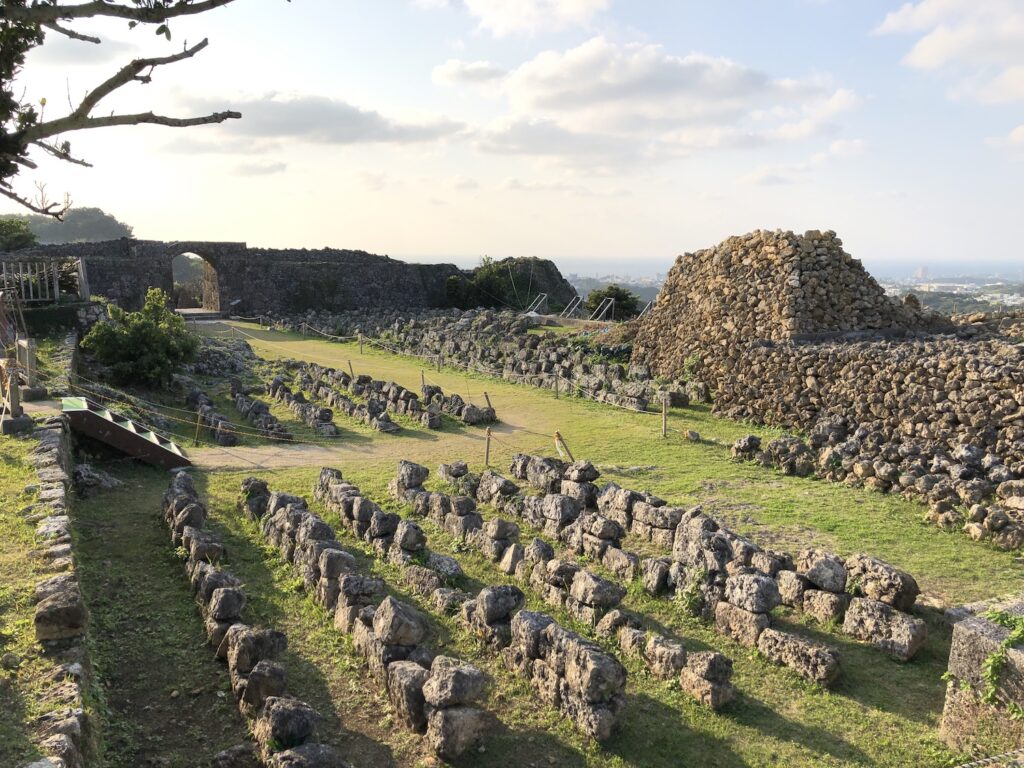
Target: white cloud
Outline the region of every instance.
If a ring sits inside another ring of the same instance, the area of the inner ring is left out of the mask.
[[[261,139],[286,138],[314,143],[333,144],[393,143],[397,144],[429,142],[457,133],[464,126],[445,118],[437,118],[424,122],[406,122],[387,117],[376,111],[359,108],[344,101],[317,96],[287,96],[269,94],[263,97],[237,100],[223,99],[215,102],[204,99],[192,99],[189,108],[199,113],[227,107],[241,112],[243,118],[224,124],[223,135],[256,137]]]
[[[683,154],[696,150],[751,147],[778,142],[789,142],[838,133],[837,116],[860,103],[854,92],[836,87],[828,78],[777,78],[729,59],[694,53],[677,57],[652,44],[618,44],[599,36],[566,51],[545,51],[511,71],[500,86],[508,100],[511,115],[478,136],[477,146],[485,151],[592,159],[603,156],[604,166],[662,154]]]
[[[431,9],[461,6],[478,21],[479,28],[488,31],[497,37],[518,33],[536,34],[589,25],[593,18],[611,5],[611,0],[460,0],[413,0],[414,4],[421,7]]]
[[[45,44],[31,50],[28,57],[28,66],[40,65],[61,66],[73,65],[78,67],[90,65],[106,64],[115,61],[121,64],[126,64],[139,53],[139,48],[131,42],[114,39],[106,39],[99,44],[71,39],[56,32],[47,32]]]
[[[1011,130],[1008,135],[988,139],[987,142],[991,147],[1014,150],[1024,150],[1024,123]]]
[[[740,181],[747,184],[758,186],[770,186],[794,184],[808,181],[825,166],[834,160],[860,155],[866,151],[866,143],[859,139],[841,139],[831,142],[827,149],[813,155],[806,162],[761,167],[742,177]]]
[[[917,40],[903,59],[906,64],[917,69],[946,72],[953,80],[952,94],[968,96],[987,103],[1024,102],[1024,4],[1017,0],[918,0],[906,3],[897,10],[888,14],[875,31],[880,34],[902,34],[917,35]]]
[[[528,33],[533,34],[543,31],[553,31],[589,24],[595,15],[609,7],[611,0],[464,0],[467,11],[478,20],[481,28],[489,31],[498,37],[514,33]]]
[[[287,165],[282,162],[270,162],[268,163],[256,162],[254,163],[243,163],[234,167],[234,174],[242,176],[253,176],[272,175],[286,171]]]
[[[432,72],[432,78],[434,83],[442,85],[472,85],[487,84],[500,79],[506,74],[505,70],[489,62],[484,61],[468,62],[455,59],[450,59],[444,63],[435,67]]]

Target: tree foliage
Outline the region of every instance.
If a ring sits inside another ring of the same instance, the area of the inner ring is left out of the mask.
[[[638,316],[640,309],[640,298],[635,294],[617,284],[613,283],[605,287],[591,291],[586,300],[585,305],[588,312],[592,314],[607,297],[615,301],[611,311],[606,315],[605,319],[625,320]]]
[[[39,242],[30,229],[26,218],[10,216],[11,217],[0,217],[0,251],[11,251],[34,246]]]
[[[536,259],[511,257],[496,261],[484,255],[479,266],[468,275],[450,277],[446,286],[447,299],[451,305],[463,309],[482,307],[504,309],[525,310],[538,295],[538,283],[533,280]]]
[[[24,222],[39,243],[44,244],[60,244],[84,242],[95,242],[132,237],[133,228],[100,209],[93,207],[77,207],[68,211],[61,221],[52,217],[32,214],[0,217],[4,219],[14,219]]]
[[[126,312],[115,305],[108,305],[109,321],[96,324],[82,341],[82,347],[110,368],[112,377],[119,383],[133,383],[154,386],[165,385],[179,366],[192,360],[198,349],[198,338],[188,330],[183,318],[168,308],[169,296],[159,288],[151,288],[147,293],[143,309],[138,312]]]
[[[194,57],[208,45],[205,39],[169,56],[134,59],[90,91],[64,115],[44,119],[46,101],[29,102],[15,82],[22,70],[27,52],[44,43],[46,34],[59,34],[89,44],[101,44],[101,39],[75,30],[72,25],[83,18],[108,17],[125,19],[130,27],[141,25],[155,26],[155,32],[170,39],[169,19],[198,14],[229,4],[235,0],[86,0],[78,3],[61,0],[4,0],[0,5],[0,193],[37,213],[60,218],[71,206],[67,196],[60,202],[52,202],[46,198],[45,184],[37,183],[38,193],[34,200],[13,190],[13,181],[20,171],[37,167],[30,154],[42,152],[68,162],[84,165],[90,164],[72,155],[71,146],[65,135],[76,131],[122,125],[155,124],[173,127],[184,127],[221,122],[242,116],[238,112],[224,111],[201,116],[180,118],[155,114],[151,111],[126,114],[94,114],[103,99],[130,83],[151,83],[155,68]]]

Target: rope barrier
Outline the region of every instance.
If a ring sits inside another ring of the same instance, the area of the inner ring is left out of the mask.
[[[980,759],[972,762],[961,764],[956,768],[979,768],[982,766],[990,766],[1005,763],[1007,758],[1020,756],[1024,756],[1024,748]]]

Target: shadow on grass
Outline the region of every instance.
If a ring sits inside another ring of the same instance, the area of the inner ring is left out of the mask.
[[[243,621],[251,625],[280,629],[289,635],[289,647],[280,660],[288,673],[288,692],[310,703],[320,714],[319,733],[322,741],[336,746],[349,758],[358,757],[360,763],[385,766],[396,765],[391,748],[368,736],[345,727],[344,719],[338,711],[330,683],[321,670],[320,664],[338,661],[346,652],[342,639],[329,624],[329,616],[307,596],[298,581],[298,574],[282,559],[277,551],[260,543],[258,527],[221,503],[210,498],[207,475],[196,475],[196,489],[208,503],[210,515],[207,527],[219,535],[227,550],[224,566],[242,580],[247,599]],[[310,644],[294,641],[296,621],[303,632],[310,635]],[[309,656],[307,647],[315,647],[318,656]]]
[[[842,671],[840,677],[830,689],[833,694],[848,698],[862,705],[930,726],[935,724],[943,706],[945,687],[942,677],[947,665],[951,635],[949,628],[942,624],[937,611],[925,616],[929,633],[925,644],[913,659],[907,662],[899,662],[881,650],[825,628],[814,626],[811,619],[799,618],[795,614],[773,616],[773,626],[833,648],[838,652]]]

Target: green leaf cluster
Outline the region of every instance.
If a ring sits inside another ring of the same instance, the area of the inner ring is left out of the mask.
[[[126,312],[113,304],[108,306],[109,321],[96,324],[82,342],[82,347],[110,368],[111,375],[118,383],[131,383],[153,386],[165,385],[179,366],[192,360],[199,347],[198,338],[187,329],[184,319],[168,308],[169,296],[159,288],[150,288],[142,310],[138,312]]]

